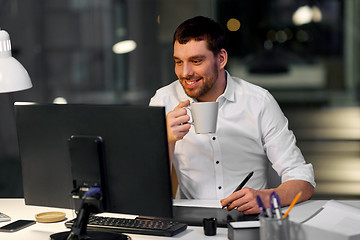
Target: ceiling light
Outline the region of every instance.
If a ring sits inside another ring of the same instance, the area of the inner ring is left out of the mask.
[[[125,41],[121,41],[115,44],[112,49],[114,53],[119,54],[129,53],[130,52],[136,49],[137,45],[135,41],[131,40],[123,40]]]

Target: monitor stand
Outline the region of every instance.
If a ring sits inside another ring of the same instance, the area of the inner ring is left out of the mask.
[[[71,231],[57,233],[50,235],[51,240],[108,240],[130,240],[130,237],[121,233],[106,232],[98,231],[86,231],[88,221],[90,214],[97,208],[93,204],[83,203],[79,211],[79,213],[72,227]]]

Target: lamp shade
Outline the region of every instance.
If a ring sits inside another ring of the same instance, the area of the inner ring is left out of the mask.
[[[5,30],[0,30],[0,93],[12,92],[17,91],[23,90],[33,87],[28,73],[24,67],[16,59],[12,57],[11,48],[11,44],[9,35]]]

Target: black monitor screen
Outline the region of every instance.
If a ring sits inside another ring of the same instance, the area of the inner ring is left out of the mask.
[[[172,196],[166,130],[165,109],[161,107],[110,105],[82,104],[49,105],[39,104],[31,105],[15,105],[16,120],[22,166],[24,195],[26,204],[55,207],[72,208],[70,194],[73,189],[73,182],[70,158],[69,143],[70,136],[99,136],[103,140],[105,156],[109,204],[106,210],[110,212],[134,214],[145,216],[172,217]],[[81,164],[84,169],[94,169],[90,165],[92,160],[85,164]]]

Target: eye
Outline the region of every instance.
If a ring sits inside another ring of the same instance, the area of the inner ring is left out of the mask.
[[[201,59],[194,59],[192,62],[193,64],[198,65],[202,63],[204,61]]]
[[[174,60],[174,63],[177,65],[181,64],[183,62],[180,60]]]

